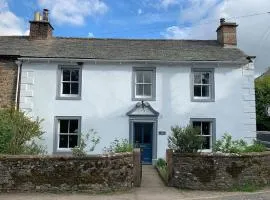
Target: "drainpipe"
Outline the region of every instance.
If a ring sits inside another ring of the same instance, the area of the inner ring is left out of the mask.
[[[17,70],[17,82],[16,87],[15,102],[15,108],[16,110],[19,109],[19,101],[20,89],[21,75],[22,65],[23,61],[16,60],[18,61],[14,62],[16,63],[18,67]]]

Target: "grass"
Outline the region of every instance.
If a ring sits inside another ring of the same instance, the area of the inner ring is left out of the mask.
[[[233,187],[231,191],[234,192],[255,192],[264,188],[262,187],[264,186],[256,185],[253,183],[244,183],[246,184],[239,186],[241,185],[236,185]]]

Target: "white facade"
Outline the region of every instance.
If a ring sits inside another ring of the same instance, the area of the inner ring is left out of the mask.
[[[255,96],[253,78],[253,71],[254,67],[253,63],[245,65],[214,63],[203,64],[187,63],[188,64],[170,65],[150,65],[152,67],[156,68],[156,101],[148,101],[155,110],[159,112],[157,127],[157,131],[166,131],[166,135],[159,135],[157,132],[157,158],[161,157],[165,157],[165,151],[167,147],[167,137],[170,132],[170,127],[176,125],[185,126],[190,123],[190,118],[214,118],[216,122],[216,139],[220,139],[226,131],[231,133],[235,139],[240,138],[245,138],[249,140],[255,138],[256,125],[255,106]],[[84,62],[82,66],[82,77],[81,100],[56,100],[57,88],[57,75],[58,65],[66,63],[42,62],[23,62],[22,67],[20,101],[20,108],[28,113],[32,116],[44,119],[42,125],[45,132],[43,142],[47,147],[48,153],[53,153],[54,137],[55,132],[54,125],[55,116],[81,116],[81,131],[84,133],[91,129],[96,130],[101,138],[101,141],[96,148],[94,153],[101,153],[104,147],[108,147],[110,143],[116,138],[125,138],[129,139],[129,117],[125,114],[132,109],[138,101],[132,101],[132,71],[133,67],[144,67],[149,65],[136,64],[122,64],[118,63],[110,64],[93,64]],[[210,68],[214,68],[215,92],[215,98],[214,102],[191,102],[191,71],[192,67],[200,68],[205,67]]]

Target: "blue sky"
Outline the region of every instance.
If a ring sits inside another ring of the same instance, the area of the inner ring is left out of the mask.
[[[269,27],[270,15],[270,0],[164,0],[0,0],[0,35],[27,35],[29,32],[29,20],[32,20],[35,11],[40,11],[44,8],[50,9],[50,21],[55,30],[54,36],[75,37],[119,38],[176,39],[216,39],[216,29],[219,24],[219,19],[223,17],[238,24],[238,46],[248,54],[257,56],[256,63],[256,73],[260,74],[270,66],[270,58],[269,54],[270,46],[270,25]],[[247,16],[258,13],[260,15]]]

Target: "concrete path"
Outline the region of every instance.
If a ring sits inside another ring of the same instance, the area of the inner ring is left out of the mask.
[[[151,166],[143,166],[143,173],[142,186],[131,191],[126,193],[118,193],[102,195],[73,194],[43,194],[38,193],[20,194],[17,193],[13,194],[0,194],[0,200],[4,199],[13,200],[90,200],[88,199],[95,200],[197,200],[201,199],[224,200],[270,200],[270,189],[254,193],[225,192],[193,191],[180,190],[173,188],[169,187],[165,187],[162,181],[159,177],[155,169]]]

